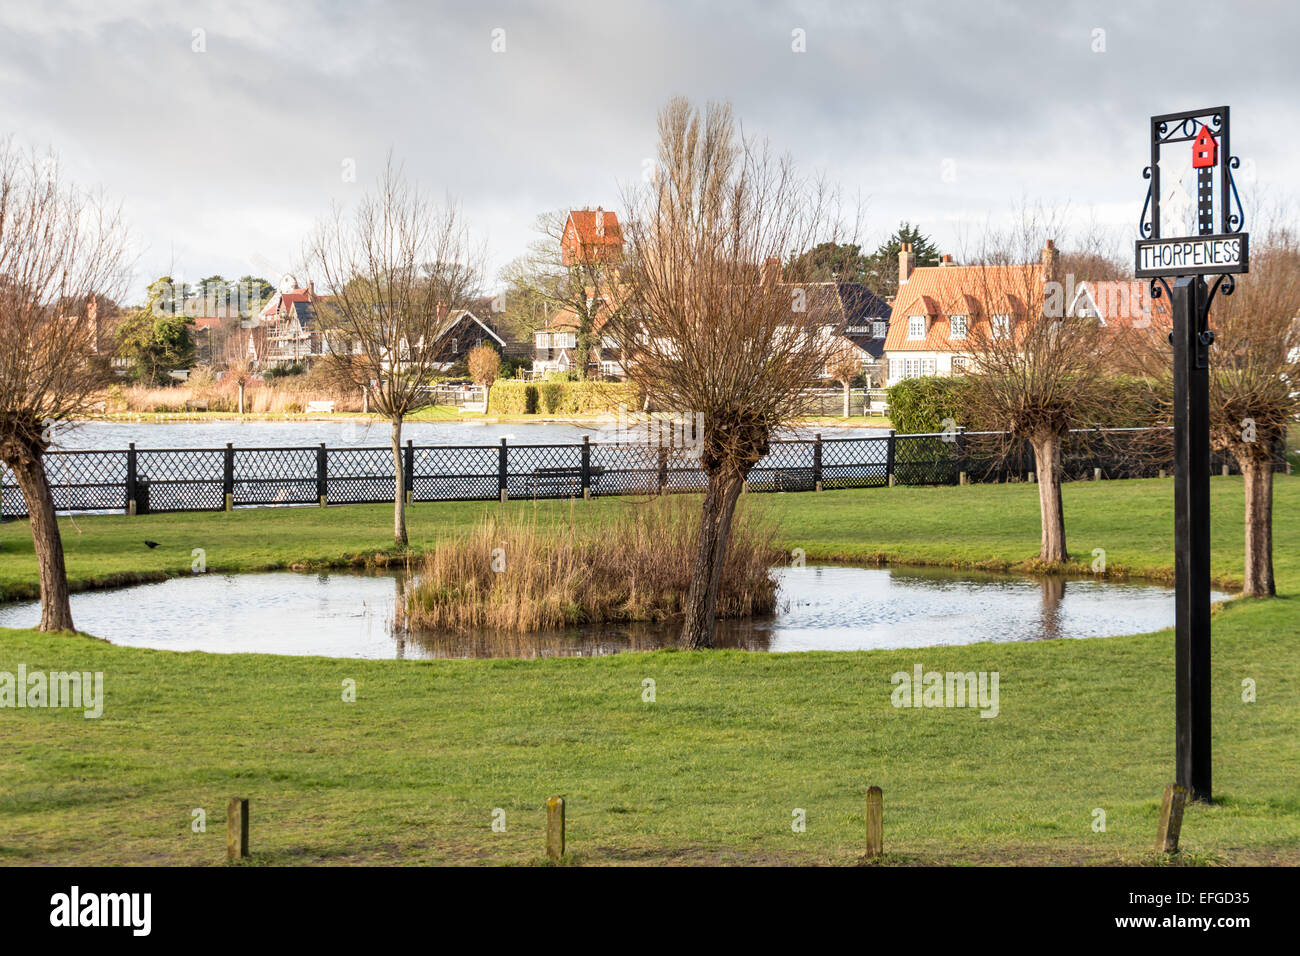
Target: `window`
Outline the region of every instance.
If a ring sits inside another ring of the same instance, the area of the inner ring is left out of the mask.
[[[872,328],[872,333],[874,338],[882,338],[886,337],[887,331],[887,322],[882,320],[873,321]]]
[[[924,339],[926,332],[926,316],[914,315],[908,317],[908,339]]]
[[[617,349],[618,347],[617,340],[612,336],[607,335],[602,337],[601,344],[603,349]]]
[[[550,334],[545,332],[538,332],[535,337],[536,339],[536,347],[540,349],[548,349],[550,346]]]
[[[996,339],[1005,337],[1009,334],[1011,318],[1009,314],[992,315],[991,322],[992,337]]]
[[[953,375],[964,374],[968,369],[970,363],[967,356],[954,355],[951,360],[951,367]]]
[[[954,339],[965,339],[967,335],[968,316],[964,315],[954,315],[950,317],[950,337]]]

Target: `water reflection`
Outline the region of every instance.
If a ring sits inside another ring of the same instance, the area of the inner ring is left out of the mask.
[[[378,658],[430,658],[590,656],[674,646],[681,625],[648,623],[597,626],[528,634],[491,632],[441,633],[410,629],[404,612],[408,580],[404,573],[278,573],[241,575],[205,574],[119,590],[76,594],[71,599],[79,627],[120,644],[168,649]],[[781,587],[778,613],[765,619],[719,622],[717,646],[758,651],[845,650],[1088,637],[1148,632],[1173,626],[1173,591],[1157,586],[921,569],[817,566],[775,569]],[[0,627],[31,627],[39,620],[39,606],[34,603],[0,606]]]

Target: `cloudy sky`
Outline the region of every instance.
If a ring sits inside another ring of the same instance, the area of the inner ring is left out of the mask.
[[[372,182],[390,149],[422,185],[457,197],[489,248],[492,272],[525,249],[538,211],[569,206],[618,206],[621,185],[636,180],[652,154],[655,112],[671,94],[732,100],[747,129],[866,199],[869,245],[905,219],[918,223],[948,250],[1024,201],[1068,206],[1075,217],[1110,224],[1117,242],[1132,233],[1140,210],[1150,114],[1228,103],[1233,109],[1233,151],[1244,159],[1243,189],[1284,202],[1300,193],[1300,71],[1294,51],[1300,14],[1292,3],[1105,2],[734,3],[693,0],[435,3],[238,1],[219,3],[129,2],[31,3],[8,0],[0,7],[0,135],[58,151],[70,176],[121,197],[140,248],[136,294],[152,276],[266,275],[299,270],[303,236],[333,202],[349,203]]]

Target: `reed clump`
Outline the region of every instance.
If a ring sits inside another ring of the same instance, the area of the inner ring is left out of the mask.
[[[698,502],[668,497],[602,510],[594,516],[577,502],[565,520],[540,522],[536,512],[527,519],[504,520],[500,515],[490,515],[471,531],[440,544],[422,559],[407,595],[407,623],[410,627],[461,631],[481,628],[512,632],[549,630],[583,624],[643,621],[668,621],[681,614],[689,587],[699,519]],[[777,584],[770,568],[784,556],[773,546],[774,528],[743,507],[736,511],[717,604],[719,618],[735,618],[773,613],[777,602]]]

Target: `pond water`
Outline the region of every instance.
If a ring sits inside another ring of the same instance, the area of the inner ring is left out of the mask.
[[[100,450],[125,449],[131,441],[141,448],[216,448],[232,442],[236,447],[280,447],[318,445],[388,446],[392,430],[386,421],[355,419],[342,421],[310,420],[288,421],[220,421],[154,424],[92,421],[54,429],[55,450],[95,449]],[[585,435],[593,442],[642,441],[617,430],[615,421],[600,423],[559,423],[493,424],[480,421],[414,422],[403,426],[403,440],[411,439],[417,445],[497,445],[503,437],[513,444],[580,443]],[[828,438],[855,438],[888,434],[887,430],[877,428],[816,426],[799,429],[785,437],[810,438],[819,430]]]
[[[679,627],[647,624],[579,628],[562,632],[522,635],[490,633],[448,634],[407,631],[398,608],[407,580],[401,573],[276,573],[231,575],[207,574],[116,590],[74,594],[71,607],[78,628],[120,644],[163,649],[379,658],[584,656],[673,646]],[[1174,592],[1165,587],[1087,580],[962,573],[933,569],[812,566],[775,569],[780,585],[780,608],[771,618],[719,623],[718,646],[763,651],[852,650],[1108,636],[1149,632],[1173,626]],[[32,627],[40,620],[38,604],[0,605],[0,627]]]

